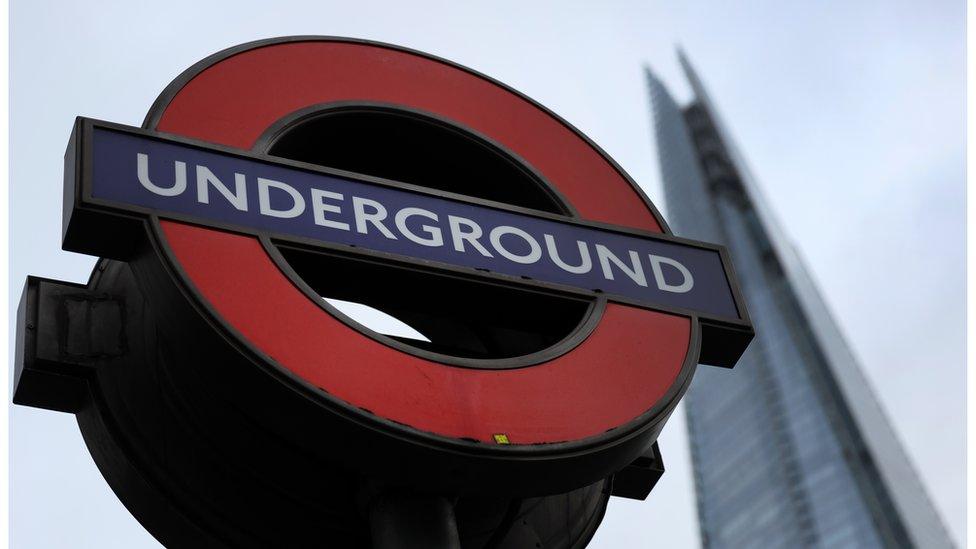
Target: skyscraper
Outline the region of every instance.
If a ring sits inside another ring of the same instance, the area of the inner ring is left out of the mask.
[[[676,235],[722,243],[728,247],[758,335],[733,371],[700,368],[685,398],[702,541],[706,548],[787,547],[952,547],[947,531],[795,249],[783,234],[689,60],[679,51],[679,60],[695,96],[688,106],[680,107],[653,73],[647,72],[669,221]]]

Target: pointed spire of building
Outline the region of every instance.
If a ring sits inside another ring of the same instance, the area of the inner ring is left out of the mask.
[[[727,244],[756,327],[757,338],[732,372],[700,368],[685,399],[704,547],[758,546],[950,547],[954,546],[911,463],[805,265],[779,225],[684,50],[677,45],[678,60],[695,96],[690,105],[682,109],[646,66],[668,219],[676,234]]]

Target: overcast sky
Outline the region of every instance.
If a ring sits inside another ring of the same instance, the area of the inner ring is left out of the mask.
[[[298,34],[342,35],[391,42],[436,54],[489,74],[537,99],[588,134],[627,170],[660,206],[662,202],[642,65],[650,64],[680,101],[689,97],[674,56],[674,44],[682,44],[700,73],[785,228],[803,254],[955,538],[965,540],[965,68],[965,5],[962,1],[806,2],[440,2],[188,2],[10,1],[10,260],[11,308],[16,306],[26,274],[84,282],[95,260],[59,250],[62,156],[73,118],[78,114],[137,126],[162,88],[190,64],[220,49],[259,38]],[[119,503],[94,467],[71,415],[14,407],[10,410],[11,546],[18,549],[63,547],[136,548],[158,546]],[[591,547],[690,547],[699,543],[684,418],[675,413],[660,441],[668,471],[646,503],[614,499]]]

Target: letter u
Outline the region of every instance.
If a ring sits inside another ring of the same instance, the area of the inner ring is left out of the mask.
[[[155,194],[163,196],[176,196],[184,192],[187,186],[187,176],[186,163],[179,161],[175,161],[175,168],[174,183],[172,187],[166,188],[155,185],[149,178],[149,159],[147,154],[141,153],[137,153],[137,173],[138,179],[144,188]]]

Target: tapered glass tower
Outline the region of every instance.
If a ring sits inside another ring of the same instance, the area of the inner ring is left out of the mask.
[[[727,245],[756,329],[756,337],[734,370],[700,368],[685,398],[703,546],[710,548],[841,547],[901,547],[938,548],[953,546],[942,522],[796,251],[782,233],[693,68],[679,51],[680,61],[695,96],[689,105],[680,107],[653,73],[647,72],[669,222],[676,235]]]

